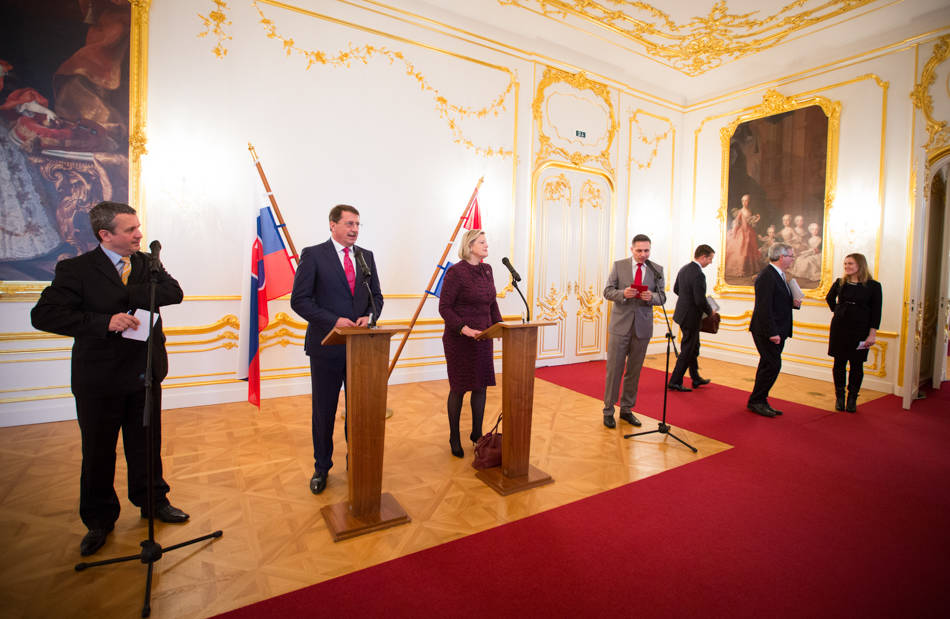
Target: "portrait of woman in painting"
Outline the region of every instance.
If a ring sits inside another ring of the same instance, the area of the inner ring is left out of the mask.
[[[725,269],[726,275],[736,277],[743,277],[757,273],[760,268],[760,257],[758,239],[755,228],[760,219],[760,215],[754,214],[749,207],[750,199],[749,194],[744,194],[741,198],[741,206],[733,211],[733,221],[728,233],[726,244]]]
[[[732,286],[751,286],[756,275],[767,262],[763,258],[772,242],[784,242],[794,249],[799,267],[798,280],[803,289],[821,288],[823,250],[821,232],[825,227],[826,175],[829,141],[829,118],[821,104],[808,106],[755,118],[736,124],[732,135],[723,134],[723,147],[727,149],[727,184],[722,209],[724,251],[720,282]]]

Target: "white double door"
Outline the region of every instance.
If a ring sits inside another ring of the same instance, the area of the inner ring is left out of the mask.
[[[533,278],[531,291],[532,319],[555,322],[550,326],[542,327],[539,332],[538,360],[540,365],[556,365],[605,358],[607,303],[602,295],[610,265],[610,224],[612,216],[613,190],[608,178],[595,172],[556,165],[543,167],[537,174],[534,187]]]

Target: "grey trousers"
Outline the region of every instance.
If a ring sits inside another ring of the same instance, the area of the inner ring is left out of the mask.
[[[603,415],[612,415],[614,411],[614,404],[617,400],[618,393],[621,389],[621,378],[623,387],[620,397],[621,410],[631,409],[635,405],[637,396],[639,378],[650,338],[636,338],[632,334],[624,335],[613,334],[609,336],[606,367],[604,406]]]

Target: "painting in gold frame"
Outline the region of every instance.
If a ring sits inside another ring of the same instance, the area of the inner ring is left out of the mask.
[[[3,106],[1,164],[17,174],[5,176],[11,181],[7,198],[2,205],[5,233],[9,233],[0,262],[0,301],[32,301],[48,283],[58,260],[82,253],[97,245],[88,223],[88,210],[102,199],[138,204],[140,157],[144,152],[144,113],[147,24],[150,1],[90,3],[67,0],[43,0],[10,8],[3,38],[15,46],[0,56],[0,102]],[[32,40],[42,47],[28,54],[20,44]]]
[[[721,130],[723,179],[719,218],[722,223],[720,262],[715,290],[720,293],[751,293],[755,277],[766,264],[768,247],[776,241],[792,245],[797,257],[789,271],[809,298],[822,298],[831,284],[831,264],[833,249],[828,228],[836,183],[838,141],[841,104],[822,97],[797,99],[769,90],[760,105],[739,116]]]

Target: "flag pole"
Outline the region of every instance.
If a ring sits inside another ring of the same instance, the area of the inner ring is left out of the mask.
[[[275,197],[272,191],[255,149],[249,141],[248,147],[255,165],[258,171],[273,210],[278,220],[278,226],[286,240],[291,252],[291,257],[299,267],[299,259],[298,254],[282,216]]]
[[[421,311],[429,295],[428,291],[432,289],[442,265],[455,241],[458,233],[472,206],[473,202],[484,179],[482,176],[478,181],[474,190],[450,238],[445,247],[442,255],[436,266],[423,295],[409,323],[408,331],[406,331],[393,357],[389,367],[389,375],[391,376],[400,355],[409,337]]]

